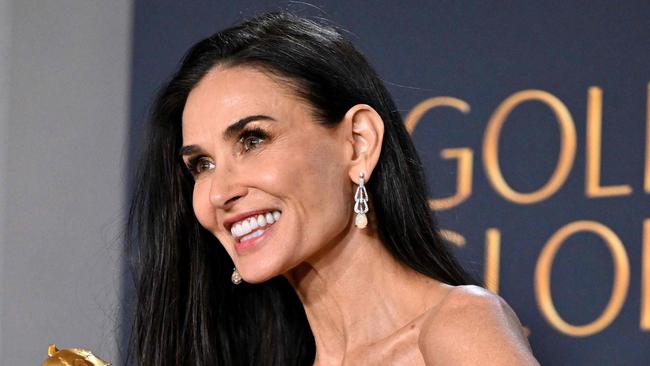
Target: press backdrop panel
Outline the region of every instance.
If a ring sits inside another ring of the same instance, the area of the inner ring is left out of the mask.
[[[426,167],[432,207],[437,208],[441,225],[464,264],[486,281],[489,288],[506,298],[530,332],[529,339],[539,360],[545,365],[650,365],[650,169],[649,104],[650,61],[648,16],[650,7],[647,2],[547,2],[543,4],[468,2],[402,2],[320,1],[313,5],[252,1],[226,2],[202,1],[138,1],[135,10],[132,104],[132,149],[136,147],[146,112],[155,92],[178,64],[179,58],[193,42],[263,10],[288,8],[302,14],[324,16],[348,30],[347,36],[365,53],[385,81],[407,123]]]

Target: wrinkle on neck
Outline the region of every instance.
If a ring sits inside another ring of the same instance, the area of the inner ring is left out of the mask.
[[[432,304],[434,300],[431,289],[437,286],[439,282],[420,274],[400,263],[387,251],[374,230],[369,227],[362,230],[352,227],[340,240],[306,262],[299,265],[285,275],[295,289],[303,305],[316,342],[318,364],[342,364],[346,355],[352,353],[356,350],[382,341],[425,312]]]

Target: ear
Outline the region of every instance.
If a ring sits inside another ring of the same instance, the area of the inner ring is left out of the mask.
[[[350,126],[353,146],[353,156],[350,162],[349,175],[350,179],[356,184],[358,181],[359,173],[364,172],[364,181],[369,181],[372,173],[379,159],[380,155],[384,132],[384,123],[380,115],[370,106],[366,104],[357,104],[349,109],[344,116],[345,126]]]

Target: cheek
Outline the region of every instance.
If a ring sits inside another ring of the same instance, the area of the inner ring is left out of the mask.
[[[350,202],[352,195],[348,194],[349,188],[348,174],[341,152],[337,150],[334,144],[312,144],[300,146],[300,153],[288,155],[281,166],[283,185],[287,188],[285,192],[298,201],[299,213],[304,221],[301,223],[309,226],[306,235],[322,237],[326,241],[331,235],[325,232],[338,231],[345,226],[351,209]]]
[[[193,194],[193,210],[198,221],[207,231],[213,232],[216,227],[216,222],[215,213],[209,201],[209,186],[201,182],[197,182],[194,187]]]

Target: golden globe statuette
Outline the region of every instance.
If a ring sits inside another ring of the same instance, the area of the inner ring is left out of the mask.
[[[111,364],[97,357],[91,352],[87,350],[75,348],[58,350],[55,344],[51,344],[48,348],[48,357],[42,364],[42,366],[111,366]]]

